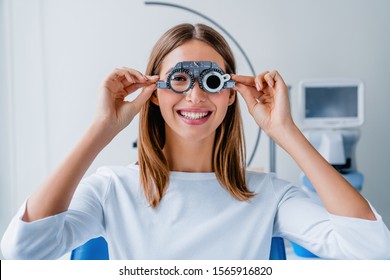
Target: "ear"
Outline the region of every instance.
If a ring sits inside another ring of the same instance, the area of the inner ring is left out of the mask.
[[[157,95],[157,90],[155,90],[152,94],[150,98],[151,102],[158,106],[159,106],[159,101]]]
[[[230,90],[229,97],[228,106],[232,105],[234,103],[236,96],[236,91],[234,90]]]

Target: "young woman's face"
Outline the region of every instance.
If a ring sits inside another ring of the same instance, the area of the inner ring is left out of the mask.
[[[216,93],[207,93],[200,88],[196,78],[194,87],[184,94],[178,94],[168,89],[158,89],[156,97],[151,100],[160,107],[161,112],[166,124],[166,138],[175,137],[179,137],[186,141],[200,141],[208,139],[213,141],[215,131],[224,119],[229,105],[233,103],[235,97],[228,88]],[[209,61],[216,62],[221,69],[225,72],[226,70],[222,56],[207,44],[198,40],[192,40],[177,48],[167,55],[163,61],[160,73],[160,79],[166,81],[168,75],[170,71],[178,62],[187,61]]]

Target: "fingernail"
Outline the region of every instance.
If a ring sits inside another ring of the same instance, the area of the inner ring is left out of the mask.
[[[257,91],[260,91],[260,86],[258,82],[255,82],[255,84]]]

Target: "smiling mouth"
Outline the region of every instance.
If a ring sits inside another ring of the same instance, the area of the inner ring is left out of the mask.
[[[202,112],[196,112],[182,111],[178,111],[179,114],[183,117],[190,120],[197,120],[205,118],[211,114],[211,112],[210,111]]]

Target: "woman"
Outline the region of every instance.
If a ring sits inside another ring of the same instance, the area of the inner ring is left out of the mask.
[[[23,205],[11,223],[2,241],[3,255],[8,258],[54,259],[95,237],[104,236],[108,242],[110,259],[268,259],[271,236],[280,236],[301,245],[323,258],[390,258],[390,234],[380,217],[364,198],[328,164],[308,142],[293,122],[285,82],[277,71],[265,72],[255,77],[235,75],[235,61],[229,46],[221,35],[206,25],[181,24],[167,31],[154,46],[145,75],[131,68],[116,68],[104,81],[101,87],[97,112],[94,122],[79,143],[62,164]],[[241,120],[236,90],[242,95],[250,113],[261,128],[295,160],[315,187],[326,209],[315,204],[298,188],[272,175],[246,171]],[[81,180],[96,156],[118,133],[128,125],[140,110],[139,161],[128,166],[103,167],[91,176]],[[232,78],[235,85],[208,94],[204,77],[195,71],[212,65],[218,77]],[[123,99],[140,88],[142,92],[130,102]]]

